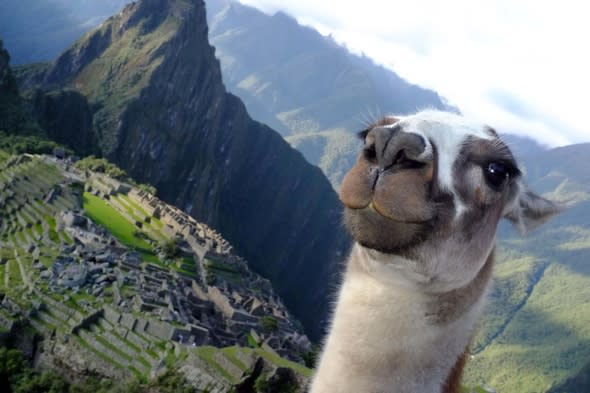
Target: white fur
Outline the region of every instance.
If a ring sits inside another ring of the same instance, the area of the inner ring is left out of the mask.
[[[318,372],[313,381],[310,393],[432,393],[439,392],[451,369],[467,346],[466,337],[471,337],[484,297],[478,301],[458,319],[446,325],[433,324],[426,316],[427,304],[436,299],[436,295],[428,295],[417,289],[416,280],[423,281],[421,277],[400,275],[387,269],[394,268],[374,259],[366,249],[356,244],[350,256],[362,264],[360,270],[348,269],[340,292],[331,330],[319,363]]]
[[[470,121],[463,117],[452,113],[433,110],[426,110],[410,116],[394,116],[399,119],[398,125],[403,127],[404,132],[414,133],[423,137],[428,142],[424,154],[432,154],[431,142],[435,144],[438,154],[438,181],[441,187],[453,193],[456,206],[456,218],[465,211],[466,207],[458,197],[453,185],[453,164],[468,136],[491,140],[491,136],[484,131],[485,125]]]
[[[465,221],[456,219],[463,214],[480,206],[465,206],[455,188],[453,171],[457,157],[469,137],[494,140],[482,124],[475,124],[458,115],[435,111],[425,111],[408,117],[396,117],[403,131],[417,134],[423,137],[427,145],[420,158],[431,159],[435,148],[437,152],[437,184],[454,195],[455,220],[445,224],[445,231],[415,246],[410,254],[414,260],[369,249],[357,244],[353,247],[335,309],[331,328],[309,393],[441,393],[444,384],[469,342],[486,296],[493,264],[493,252],[498,215],[492,209],[484,222],[466,226]],[[504,202],[496,191],[489,190],[488,200],[506,204],[492,206],[522,227],[538,225],[558,210],[554,204],[527,192],[523,185],[519,184],[513,199]],[[468,178],[460,179],[475,188],[484,182],[482,171],[474,167],[460,172]],[[465,231],[476,231],[467,237]]]

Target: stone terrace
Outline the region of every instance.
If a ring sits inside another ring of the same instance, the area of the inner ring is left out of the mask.
[[[269,282],[251,271],[246,261],[234,254],[231,245],[216,232],[176,208],[166,205],[154,196],[99,174],[93,174],[86,180],[83,175],[67,170],[68,164],[47,157],[17,156],[0,164],[0,294],[0,327],[9,331],[17,321],[26,320],[42,335],[50,339],[46,350],[51,353],[57,343],[77,346],[79,350],[121,372],[147,376],[156,369],[174,348],[200,348],[203,344],[218,347],[237,345],[246,346],[256,342],[267,351],[301,361],[297,354],[309,350],[310,344],[273,290]],[[161,251],[158,255],[159,263],[148,262],[139,254],[124,246],[106,230],[94,224],[82,211],[82,195],[84,189],[100,197],[143,233],[155,250],[161,250],[164,244],[173,240],[178,246],[179,256],[169,260]],[[219,368],[231,371],[232,363],[221,352],[207,362],[219,365],[197,379],[194,369],[190,373],[196,383],[221,392],[228,389],[222,382],[214,384],[212,375],[219,377]]]

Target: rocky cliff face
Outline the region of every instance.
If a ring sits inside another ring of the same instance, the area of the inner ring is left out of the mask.
[[[9,64],[10,62],[10,57],[7,51],[4,49],[2,40],[0,40],[0,131],[14,132],[23,121],[21,113],[21,107],[20,98],[18,94],[18,87]]]
[[[273,130],[251,119],[241,101],[225,91],[218,62],[208,41],[204,1],[162,0],[143,0],[129,6],[82,39],[60,57],[43,76],[46,88],[69,87],[88,98],[94,132],[102,152],[141,182],[149,182],[157,187],[161,198],[178,206],[221,232],[258,271],[270,279],[293,312],[303,323],[312,337],[318,338],[321,334],[320,324],[328,309],[328,295],[334,288],[334,280],[340,262],[345,256],[350,241],[340,225],[340,205],[330,185],[319,169],[310,165]]]
[[[0,39],[0,92],[3,94],[13,93],[17,93],[16,86],[9,66],[10,58],[8,52],[4,49],[2,41]]]
[[[61,90],[47,93],[42,91],[36,91],[31,100],[33,116],[39,124],[46,132],[49,138],[63,145],[68,146],[75,150],[79,154],[84,155],[97,154],[99,151],[92,129],[92,113],[85,97],[76,91],[66,90]]]

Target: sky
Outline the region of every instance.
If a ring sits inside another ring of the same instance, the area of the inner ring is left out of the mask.
[[[347,2],[334,0],[239,0],[268,13],[283,11],[296,18],[301,24],[313,27],[325,35],[331,34],[334,39],[356,53],[363,53],[411,82],[437,91],[465,115],[494,127],[499,131],[531,136],[549,147],[590,141],[590,126],[587,117],[590,106],[590,25],[586,2],[569,0],[551,1],[499,0],[483,2],[468,0],[416,0],[408,1],[360,0]]]

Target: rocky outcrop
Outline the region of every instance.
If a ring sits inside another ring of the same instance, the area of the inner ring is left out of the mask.
[[[204,1],[189,2],[182,0],[143,0],[125,8],[121,13],[110,19],[59,58],[45,75],[46,87],[55,88],[56,83],[77,90],[88,98],[93,117],[93,130],[102,152],[139,181],[156,185],[162,199],[177,206],[222,233],[259,273],[269,278],[286,303],[315,339],[322,335],[321,322],[327,313],[329,293],[333,288],[339,264],[347,250],[350,241],[340,225],[340,205],[332,188],[319,169],[310,165],[273,130],[251,119],[241,101],[225,91],[218,62],[209,43]]]
[[[83,95],[76,91],[70,90],[60,90],[48,93],[38,90],[34,94],[32,100],[32,115],[46,132],[49,138],[65,146],[69,147],[81,155],[86,155],[97,154],[99,151],[96,139],[93,132],[92,121],[92,113],[87,100]]]
[[[3,43],[0,39],[0,93],[8,95],[9,94],[16,95],[18,94],[18,90],[13,76],[10,67],[9,68],[10,57],[8,53],[3,47]]]
[[[11,133],[17,131],[26,123],[27,119],[22,108],[21,100],[19,96],[18,87],[12,71],[10,67],[10,57],[7,51],[4,49],[2,40],[0,40],[0,131],[5,131]]]

